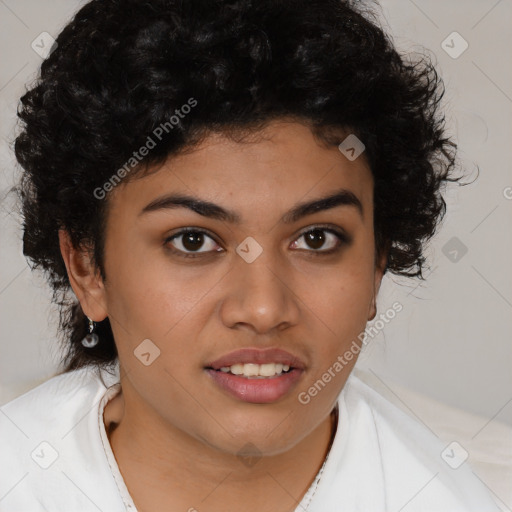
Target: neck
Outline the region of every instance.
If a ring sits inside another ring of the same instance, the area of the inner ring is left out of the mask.
[[[172,503],[172,508],[167,507],[165,511],[203,509],[212,512],[223,512],[235,503],[245,503],[244,512],[270,512],[294,510],[314,480],[328,453],[334,437],[337,423],[337,409],[322,421],[319,426],[290,450],[278,455],[242,459],[239,455],[222,452],[210,445],[163,421],[152,409],[148,408],[145,415],[131,409],[124,384],[123,391],[108,403],[104,412],[104,421],[111,446],[126,484],[139,512],[159,511],[162,503]]]

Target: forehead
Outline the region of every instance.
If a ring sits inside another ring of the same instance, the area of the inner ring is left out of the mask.
[[[325,196],[341,188],[351,191],[368,210],[372,206],[373,178],[364,154],[352,161],[346,158],[335,144],[329,146],[315,137],[308,127],[299,123],[276,121],[242,139],[234,139],[222,133],[213,133],[204,138],[201,143],[182,154],[170,158],[162,165],[116,189],[112,199],[112,206],[142,210],[152,201],[167,193],[178,193],[197,196],[216,203],[229,204],[231,210],[249,213],[282,209],[314,197]],[[339,143],[347,135],[341,133]]]

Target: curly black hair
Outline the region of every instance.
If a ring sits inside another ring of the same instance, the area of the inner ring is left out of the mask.
[[[116,361],[117,352],[108,317],[96,326],[101,342],[94,348],[84,348],[80,342],[87,331],[87,319],[72,292],[59,247],[58,229],[66,229],[75,247],[89,247],[103,278],[103,238],[108,201],[99,199],[98,192],[153,134],[160,134],[158,143],[132,171],[116,174],[127,180],[201,141],[207,134],[217,130],[232,135],[261,128],[272,119],[290,118],[308,125],[316,136],[332,144],[333,129],[346,129],[365,143],[365,154],[374,178],[374,217],[376,252],[388,251],[386,272],[423,279],[425,245],[433,235],[447,208],[440,191],[444,181],[459,181],[453,175],[457,145],[446,136],[440,103],[445,91],[431,58],[425,55],[415,61],[395,49],[391,39],[379,25],[375,12],[361,2],[342,0],[94,0],[83,6],[59,35],[32,88],[22,96],[18,112],[22,128],[14,143],[16,157],[23,170],[18,189],[23,220],[23,252],[31,263],[46,273],[60,309],[60,331],[67,351],[62,363],[65,372],[88,365],[107,366]],[[195,108],[179,110],[187,103]]]

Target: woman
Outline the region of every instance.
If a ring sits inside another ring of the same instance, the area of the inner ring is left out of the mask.
[[[465,465],[454,472],[440,457],[440,442],[352,374],[367,323],[376,316],[379,286],[385,272],[422,278],[423,250],[446,210],[440,187],[453,178],[456,145],[445,136],[439,106],[443,83],[429,62],[412,63],[400,56],[369,13],[343,1],[249,1],[95,0],[85,5],[59,36],[36,85],[23,96],[19,115],[24,125],[14,148],[24,173],[19,187],[24,216],[24,254],[47,275],[61,310],[61,333],[67,352],[60,375],[2,407],[3,461],[1,510],[257,511],[498,511],[482,485]]]

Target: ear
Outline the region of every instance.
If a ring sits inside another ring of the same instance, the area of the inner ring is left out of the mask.
[[[387,250],[385,250],[379,258],[375,267],[373,294],[369,309],[369,313],[368,320],[372,320],[375,318],[377,311],[376,302],[382,279],[385,271],[387,260]]]
[[[72,288],[81,305],[83,311],[90,319],[96,322],[104,320],[107,316],[106,297],[103,280],[98,269],[94,266],[91,254],[89,250],[75,248],[72,243],[67,230],[59,229],[59,238],[60,250],[66,267],[69,280]]]

